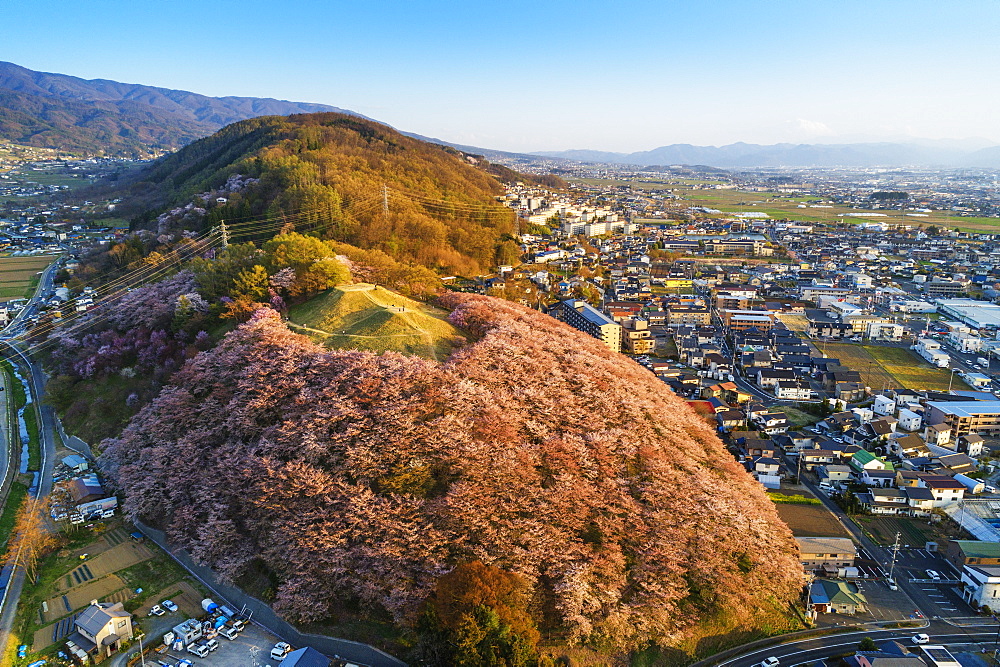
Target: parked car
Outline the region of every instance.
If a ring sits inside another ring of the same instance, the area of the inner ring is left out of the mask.
[[[997,488],[991,485],[984,485],[984,488],[985,492],[989,493],[994,494],[998,493]]]
[[[157,604],[152,607],[149,612],[149,616],[161,616],[166,613],[161,606]]]
[[[938,580],[941,578],[938,572],[933,570],[926,570],[926,573],[929,579]]]
[[[917,634],[912,636],[912,642],[915,644],[927,644],[929,641],[929,636],[926,634],[920,633],[922,634]]]
[[[273,660],[283,660],[287,654],[291,651],[291,646],[285,642],[278,642],[271,650],[270,655]]]
[[[170,600],[164,600],[161,604],[164,608],[171,612],[177,612],[179,608],[175,603]]]

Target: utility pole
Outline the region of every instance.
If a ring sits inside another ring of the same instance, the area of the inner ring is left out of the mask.
[[[388,195],[388,189],[385,183],[382,187],[382,198],[383,216],[387,217],[389,212]]]
[[[229,244],[229,233],[224,220],[220,222],[220,229],[222,240],[222,244],[223,248],[227,248]]]
[[[894,567],[898,553],[899,547],[899,541],[901,536],[901,532],[897,532],[895,537],[895,541],[892,550],[892,556],[890,564],[889,577],[888,577],[890,581],[894,581],[893,579]]]

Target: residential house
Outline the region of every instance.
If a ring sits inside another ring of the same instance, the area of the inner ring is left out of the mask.
[[[871,488],[868,492],[856,494],[856,496],[861,505],[873,514],[893,515],[900,514],[906,514],[910,511],[906,494],[898,489],[886,488]]]
[[[908,409],[903,408],[899,410],[898,418],[898,424],[900,429],[910,432],[918,431],[922,425],[922,417],[918,414]]]
[[[860,472],[859,478],[862,483],[869,487],[887,488],[895,485],[896,474],[894,470],[883,470],[865,469]]]
[[[746,463],[747,470],[763,485],[768,488],[772,488],[776,489],[780,488],[781,479],[784,475],[784,469],[778,460],[772,458],[762,457],[758,457],[751,460]]]
[[[722,410],[717,410],[715,415],[720,427],[728,431],[741,428],[746,424],[746,416],[742,411],[733,409],[724,409]]]
[[[985,441],[983,437],[977,434],[967,434],[959,437],[959,451],[966,453],[969,457],[978,458],[983,455],[985,448]]]
[[[962,483],[950,477],[941,475],[925,475],[921,480],[921,486],[930,490],[934,497],[934,507],[942,507],[954,502],[962,500],[967,489]]]
[[[957,453],[938,457],[937,462],[949,475],[962,474],[966,474],[974,472],[978,469],[978,465],[976,461],[965,454],[961,453]]]
[[[855,585],[845,581],[836,581],[825,579],[816,579],[810,587],[810,607],[818,613],[833,613],[853,615],[866,612],[867,600]]]
[[[800,454],[803,467],[807,470],[813,470],[816,466],[832,464],[840,462],[840,457],[838,452],[825,449],[803,449]]]
[[[876,456],[872,453],[866,450],[860,450],[852,456],[850,463],[851,468],[859,475],[866,470],[893,471],[893,465],[885,460]]]
[[[928,424],[924,430],[924,439],[928,444],[943,447],[948,447],[952,436],[952,431],[949,425],[944,423]]]
[[[784,400],[804,401],[809,400],[811,394],[811,390],[809,382],[798,380],[779,380],[775,385],[774,391],[776,398]]]
[[[849,403],[863,400],[866,395],[866,389],[863,383],[859,381],[849,381],[847,382],[836,382],[834,389],[834,397],[845,402]]]
[[[78,614],[73,622],[74,632],[67,638],[74,643],[98,662],[110,656],[131,641],[133,634],[132,615],[124,609],[123,602],[99,603],[95,600],[83,611]]]
[[[872,407],[873,413],[884,416],[891,416],[895,415],[896,409],[896,402],[894,399],[881,395],[875,395],[874,402]]]
[[[775,370],[768,368],[760,368],[757,372],[757,383],[760,387],[765,388],[773,389],[779,381],[792,382],[796,382],[796,375],[794,372],[785,370]]]
[[[820,481],[825,481],[832,484],[845,483],[851,479],[851,469],[849,466],[840,464],[830,464],[821,466],[817,470],[817,475]]]
[[[934,497],[930,489],[918,487],[907,487],[902,489],[907,499],[907,503],[910,508],[910,514],[913,516],[928,516],[934,507]]]
[[[857,555],[857,548],[852,540],[848,538],[830,537],[796,537],[800,550],[800,559],[806,572],[811,573],[823,573],[829,576],[837,576],[839,568],[854,566]]]

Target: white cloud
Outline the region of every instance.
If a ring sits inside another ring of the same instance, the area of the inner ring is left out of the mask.
[[[794,128],[802,133],[812,136],[828,136],[834,134],[833,130],[823,122],[799,118],[794,121]]]

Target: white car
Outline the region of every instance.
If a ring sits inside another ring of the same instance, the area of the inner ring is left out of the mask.
[[[291,646],[285,642],[278,642],[271,650],[270,655],[272,659],[281,660],[291,651]]]
[[[169,600],[164,600],[161,604],[164,608],[171,612],[177,612],[179,608],[173,601]]]
[[[941,578],[940,577],[939,573],[933,570],[927,570],[926,573],[928,577],[929,578],[933,580],[938,580]]]
[[[772,656],[766,658],[760,663],[761,667],[776,667],[780,664],[778,658]]]
[[[160,605],[153,605],[149,612],[149,615],[154,616],[161,616],[165,614],[165,612]]]
[[[915,635],[911,637],[913,644],[927,644],[929,641],[929,635],[920,633]]]

